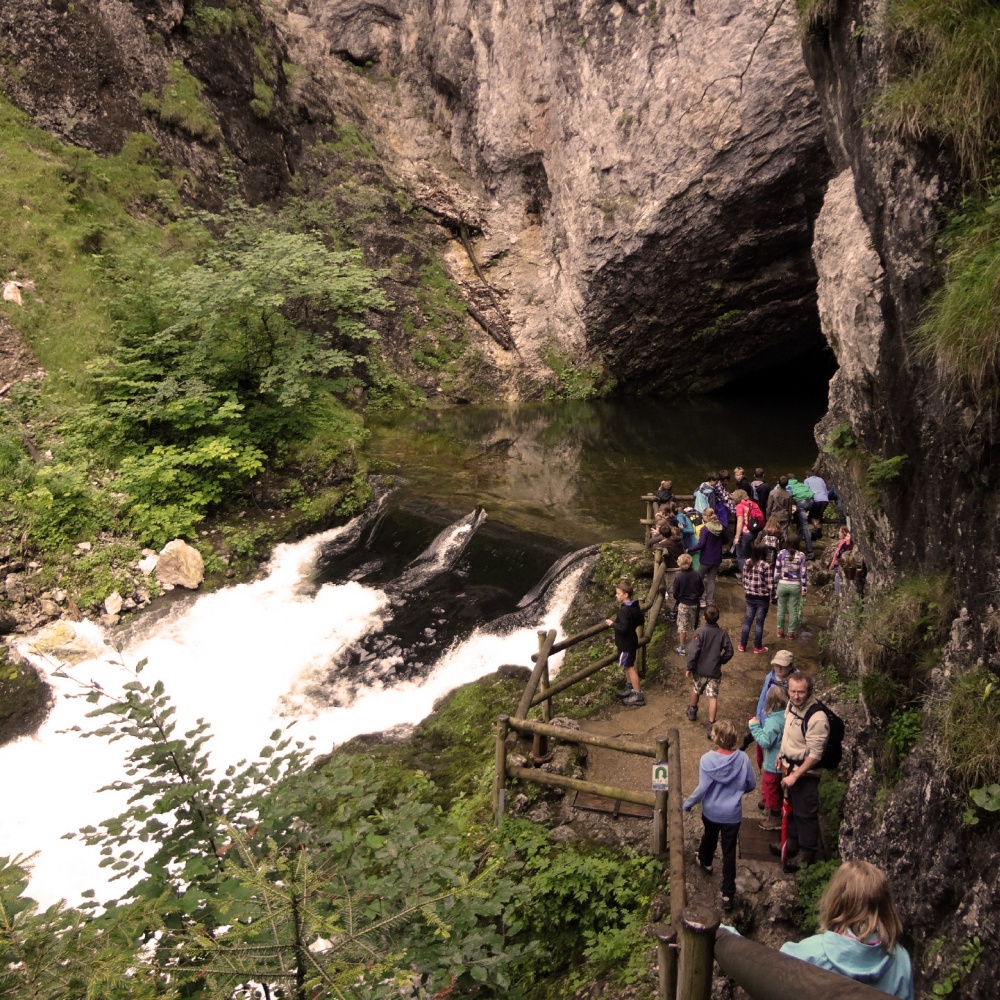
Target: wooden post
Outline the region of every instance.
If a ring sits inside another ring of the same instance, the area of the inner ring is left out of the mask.
[[[652,849],[653,855],[658,858],[664,858],[667,853],[667,819],[668,797],[671,792],[658,790],[653,792],[655,800],[653,820]],[[657,739],[656,744],[656,761],[666,761],[668,757],[668,739]]]
[[[509,728],[509,716],[502,714],[497,717],[497,729],[495,753],[495,769],[493,785],[493,804],[498,828],[501,824],[505,813],[506,799],[506,744]]]
[[[683,801],[679,731],[674,727],[668,731],[668,827],[670,875],[671,923],[676,929],[681,926],[682,914],[686,905],[686,890],[684,852]]]
[[[678,968],[677,931],[670,925],[662,924],[654,924],[646,929],[657,941],[657,959],[659,979],[659,1000],[675,1000],[677,988]]]
[[[684,910],[681,928],[681,944],[678,977],[677,1000],[710,1000],[713,974],[715,936],[720,924],[720,919],[714,910],[697,907],[689,907]]]
[[[548,650],[552,644],[548,633],[541,630],[537,632],[539,645],[539,665],[543,668],[539,680],[542,695],[548,692]],[[533,738],[533,747],[531,755],[532,764],[539,766],[552,758],[548,746],[548,737],[543,734],[535,734]],[[550,697],[543,703],[542,712],[544,722],[550,721],[550,716],[547,710],[551,705]]]

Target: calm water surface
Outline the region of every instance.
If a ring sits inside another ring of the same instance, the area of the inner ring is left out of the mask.
[[[406,481],[404,490],[414,507],[426,502],[461,513],[481,503],[495,522],[581,545],[641,535],[638,520],[645,512],[639,496],[655,489],[662,478],[673,479],[675,493],[692,493],[709,469],[763,466],[769,483],[786,471],[802,476],[818,454],[812,428],[826,408],[824,391],[790,400],[767,390],[749,404],[743,394],[670,402],[653,400],[582,402],[453,407],[389,415],[371,423],[373,454],[396,467]]]

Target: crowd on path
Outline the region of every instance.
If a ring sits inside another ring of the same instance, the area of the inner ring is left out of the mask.
[[[667,479],[658,489],[656,521],[650,542],[677,571],[672,582],[680,654],[692,685],[686,718],[697,723],[701,699],[708,701],[706,734],[714,747],[699,760],[699,783],[683,804],[687,812],[700,802],[704,829],[694,860],[709,875],[720,843],[722,856],[721,909],[732,911],[736,894],[736,850],[743,813],[742,797],[758,786],[747,749],[755,744],[760,781],[761,828],[781,834],[769,847],[789,874],[817,861],[821,847],[819,787],[821,771],[839,765],[845,724],[816,696],[812,677],[796,669],[793,651],[783,648],[773,656],[742,746],[736,723],[717,717],[722,667],[753,640],[753,653],[766,654],[764,623],[770,607],[777,605],[777,638],[794,640],[799,633],[809,585],[809,565],[817,556],[812,542],[822,537],[823,518],[832,500],[841,521],[828,564],[838,596],[848,581],[863,592],[865,566],[857,555],[837,495],[813,469],[801,481],[784,474],[772,488],[759,467],[749,482],[738,467],[730,494],[728,472],[711,472],[695,492],[693,507],[681,508]],[[914,1000],[914,987],[909,955],[899,942],[902,927],[885,874],[866,861],[844,861],[830,882],[820,902],[820,934],[782,947],[783,951],[906,1000]],[[621,607],[612,624],[627,683],[619,694],[626,706],[644,705],[635,659],[642,616],[629,581],[621,581],[615,593]],[[745,599],[745,614],[737,647],[720,623],[714,584],[725,555],[735,556]]]

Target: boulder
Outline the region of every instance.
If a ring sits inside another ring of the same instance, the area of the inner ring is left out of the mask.
[[[204,563],[199,551],[180,539],[175,539],[167,544],[160,552],[155,572],[158,583],[165,588],[180,586],[189,589],[198,589],[204,578]]]
[[[123,602],[123,598],[117,591],[113,591],[104,601],[104,608],[107,615],[113,616],[118,615],[122,608]]]
[[[77,663],[100,656],[103,650],[79,634],[70,622],[58,621],[42,629],[33,639],[29,648],[39,654],[68,663]]]

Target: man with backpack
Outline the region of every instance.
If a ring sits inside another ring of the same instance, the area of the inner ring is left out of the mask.
[[[836,767],[839,762],[844,726],[814,695],[812,678],[795,669],[788,678],[788,702],[778,765],[785,775],[781,783],[791,809],[785,843],[769,845],[771,852],[782,857],[784,871],[795,872],[800,866],[790,859],[799,854],[803,865],[815,862],[819,846],[819,770],[824,767]],[[833,719],[837,724],[837,733],[833,732]]]

